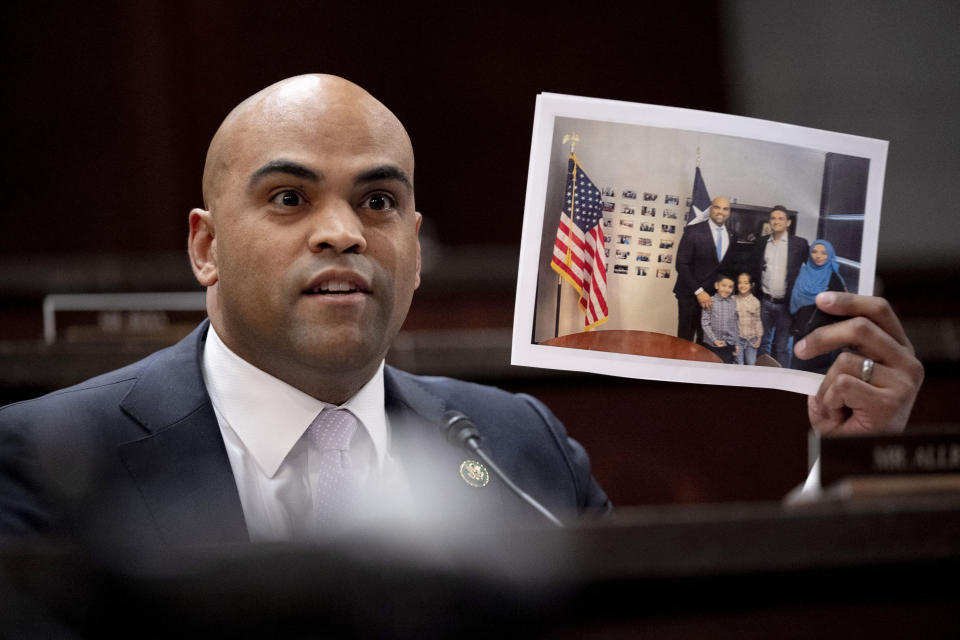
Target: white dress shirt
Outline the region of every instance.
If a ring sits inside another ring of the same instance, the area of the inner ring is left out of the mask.
[[[717,225],[711,220],[709,220],[709,226],[711,230],[711,234],[713,241],[714,247],[716,247],[718,232],[722,232],[722,243],[720,260],[722,261],[726,254],[730,246],[731,235],[726,225]]]
[[[776,299],[784,298],[786,294],[788,236],[785,232],[780,240],[775,240],[773,234],[769,237],[764,250],[764,267],[762,275],[762,289],[764,293]]]
[[[308,535],[314,519],[314,499],[319,471],[319,454],[303,435],[320,411],[334,406],[316,399],[250,364],[229,349],[210,325],[202,361],[203,376],[219,425],[238,489],[251,541],[287,540]],[[385,409],[383,367],[382,362],[374,377],[340,407],[351,410],[370,439],[354,437],[367,447],[365,456],[351,448],[352,459],[359,482],[364,483],[387,476],[406,487],[399,465],[389,456],[389,424]]]

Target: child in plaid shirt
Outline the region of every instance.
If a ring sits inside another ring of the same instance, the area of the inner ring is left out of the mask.
[[[752,281],[750,275],[744,272],[738,275],[737,284],[738,293],[735,297],[739,331],[738,348],[736,355],[737,364],[755,365],[758,349],[763,331],[761,317],[760,302],[752,293]]]
[[[734,281],[730,276],[720,275],[715,285],[717,293],[712,296],[711,308],[702,310],[701,323],[703,329],[705,346],[718,355],[724,363],[733,364],[735,357],[739,351],[739,337],[736,304],[731,295],[734,289]]]

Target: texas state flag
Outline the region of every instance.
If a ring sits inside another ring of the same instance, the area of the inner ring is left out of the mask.
[[[691,205],[686,218],[686,224],[689,225],[700,222],[708,218],[711,201],[699,167],[696,167],[692,196]]]

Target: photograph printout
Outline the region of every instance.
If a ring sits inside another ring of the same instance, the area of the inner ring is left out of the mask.
[[[770,388],[814,394],[836,353],[805,362],[792,355],[792,344],[829,319],[812,304],[818,291],[839,290],[872,295],[887,142],[762,120],[692,110],[544,93],[537,98],[526,196],[512,346],[512,364],[648,379]]]

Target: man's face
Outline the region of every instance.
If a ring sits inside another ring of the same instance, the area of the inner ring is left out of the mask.
[[[717,291],[722,298],[727,298],[732,294],[734,286],[732,279],[728,278],[723,278],[716,283],[716,287]]]
[[[302,378],[305,372],[346,375],[378,365],[404,320],[420,276],[419,217],[414,205],[412,152],[399,124],[343,96],[308,98],[279,107],[268,105],[233,128],[213,203],[208,203],[215,231],[210,254],[215,263],[217,311],[210,315],[228,346],[251,363],[288,382]]]
[[[730,204],[728,199],[723,197],[713,198],[710,208],[709,217],[717,226],[722,226],[730,215]]]
[[[779,210],[775,210],[770,213],[770,227],[772,232],[779,235],[783,232],[790,226],[791,222],[784,211]]]

